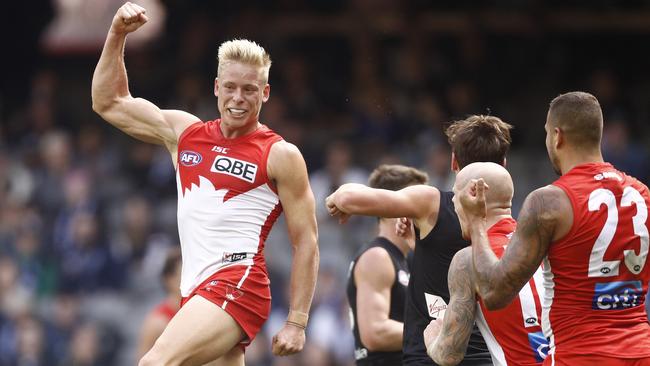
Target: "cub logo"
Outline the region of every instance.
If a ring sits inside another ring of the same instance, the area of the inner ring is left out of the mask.
[[[212,172],[230,175],[248,182],[252,184],[255,180],[257,169],[257,165],[248,162],[233,158],[219,155],[215,159],[214,163],[210,170]]]
[[[185,150],[180,153],[179,161],[182,165],[187,166],[194,166],[198,164],[202,161],[202,156],[198,153],[193,151],[187,150]]]

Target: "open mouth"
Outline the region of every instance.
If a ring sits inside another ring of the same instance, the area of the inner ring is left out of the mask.
[[[227,109],[230,114],[235,117],[239,117],[243,116],[246,112],[246,110],[242,109],[233,108],[229,108]]]

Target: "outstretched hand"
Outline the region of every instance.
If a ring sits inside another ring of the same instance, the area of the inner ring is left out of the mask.
[[[481,178],[477,179],[473,179],[459,192],[459,200],[462,206],[464,215],[469,222],[471,222],[477,219],[484,220],[487,216],[485,192],[490,188],[485,181]]]
[[[272,338],[272,353],[277,356],[286,356],[302,351],[305,341],[305,330],[294,325],[289,324],[285,324],[281,330]]]
[[[333,217],[338,217],[340,224],[344,224],[350,219],[351,215],[344,212],[339,209],[336,205],[334,197],[336,195],[336,191],[326,198],[325,202],[329,214]]]
[[[148,21],[148,17],[145,15],[146,9],[136,4],[127,1],[123,6],[118,9],[113,19],[111,27],[112,31],[118,33],[127,34],[135,31]]]

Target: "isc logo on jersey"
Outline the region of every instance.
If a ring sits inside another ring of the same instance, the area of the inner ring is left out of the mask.
[[[202,156],[198,153],[193,151],[187,150],[185,150],[180,153],[179,161],[182,165],[187,166],[194,166],[198,164],[202,161]]]
[[[592,308],[596,310],[614,310],[632,307],[639,305],[639,300],[643,295],[642,285],[641,281],[616,281],[618,282],[602,283],[596,283],[595,288],[595,292],[592,304]]]
[[[212,172],[230,175],[248,182],[252,184],[255,180],[257,169],[257,165],[237,159],[225,156],[217,156],[210,170]]]

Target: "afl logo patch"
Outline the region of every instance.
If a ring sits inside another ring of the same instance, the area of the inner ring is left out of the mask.
[[[202,161],[202,157],[199,153],[192,151],[189,150],[185,150],[180,153],[179,161],[182,165],[187,166],[194,166],[198,164]]]

